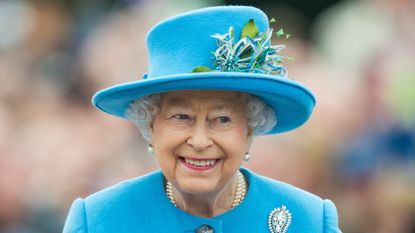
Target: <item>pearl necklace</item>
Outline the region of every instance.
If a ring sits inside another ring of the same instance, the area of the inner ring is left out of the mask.
[[[238,181],[237,185],[236,192],[231,208],[232,209],[236,207],[240,204],[241,204],[244,199],[246,195],[246,184],[244,176],[239,170],[237,173]],[[177,205],[175,199],[171,182],[168,181],[166,185],[166,194],[171,203],[176,207],[177,207]]]

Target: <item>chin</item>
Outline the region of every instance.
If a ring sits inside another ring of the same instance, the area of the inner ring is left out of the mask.
[[[182,192],[190,194],[206,194],[218,191],[220,189],[218,183],[218,182],[211,181],[206,179],[200,179],[202,178],[196,179],[192,178],[190,179],[183,180],[181,181],[177,181],[177,185],[176,188],[179,188]]]

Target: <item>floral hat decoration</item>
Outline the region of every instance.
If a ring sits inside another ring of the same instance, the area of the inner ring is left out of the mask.
[[[268,25],[276,20],[269,20],[265,14],[257,8],[244,6],[221,6],[205,8],[185,13],[165,20],[153,27],[147,35],[148,71],[141,80],[121,84],[101,90],[94,95],[92,101],[95,106],[105,112],[123,118],[127,118],[126,112],[132,102],[142,97],[157,93],[181,90],[219,90],[243,92],[255,95],[263,100],[276,112],[277,124],[266,134],[271,134],[283,132],[297,128],[307,121],[315,107],[315,99],[313,93],[303,85],[293,80],[287,78],[287,70],[281,63],[289,58],[280,54],[285,45],[271,45],[271,38],[275,34],[279,37],[285,33],[281,29],[275,33]],[[284,34],[288,38],[290,34]]]

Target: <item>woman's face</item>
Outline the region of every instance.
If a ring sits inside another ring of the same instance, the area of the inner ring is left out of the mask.
[[[245,153],[249,151],[251,131],[248,127],[245,110],[245,102],[242,93],[224,91],[178,91],[162,94],[160,112],[155,118],[152,125],[152,142],[158,162],[166,178],[181,192],[189,194],[205,194],[219,192],[226,186],[239,168],[242,162]]]

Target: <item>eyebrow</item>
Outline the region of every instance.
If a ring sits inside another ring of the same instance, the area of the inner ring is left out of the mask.
[[[213,107],[214,110],[221,110],[227,107],[234,109],[237,103],[231,99],[229,98],[217,98],[221,100],[220,103],[214,104]],[[174,97],[167,100],[168,105],[169,104],[174,104],[175,106],[187,108],[191,107],[191,101],[178,97]]]
[[[190,101],[184,99],[179,97],[175,97],[171,98],[167,100],[167,104],[174,104],[175,106],[184,107],[189,107],[190,103]]]

